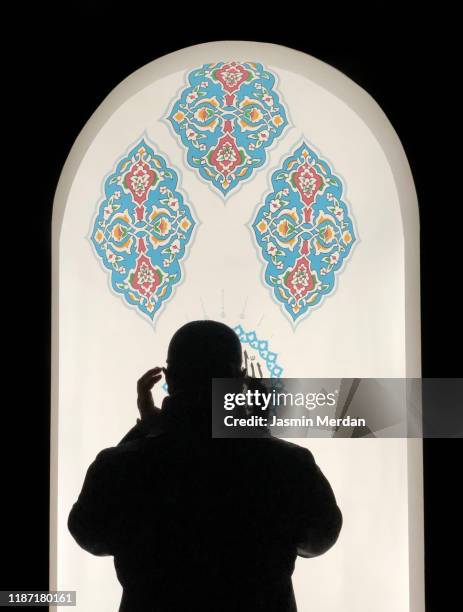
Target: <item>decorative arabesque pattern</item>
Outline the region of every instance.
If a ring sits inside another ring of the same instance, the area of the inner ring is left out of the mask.
[[[242,343],[243,353],[243,365],[249,375],[258,378],[281,378],[283,369],[278,362],[278,354],[270,350],[268,341],[259,339],[255,331],[246,332],[242,325],[237,325],[233,328]]]
[[[342,199],[343,186],[341,181],[332,171],[327,162],[321,159],[303,142],[284,162],[281,168],[272,174],[272,192],[265,198],[265,202],[259,209],[252,226],[260,250],[265,261],[265,283],[272,288],[274,296],[294,323],[319,304],[335,288],[336,276],[349,254],[356,239],[353,225],[347,205]]]
[[[200,176],[211,184],[225,197],[243,181],[249,179],[255,169],[263,165],[266,160],[266,150],[282,133],[288,123],[286,111],[275,89],[275,76],[258,63],[221,62],[204,65],[188,74],[188,85],[173,106],[168,119],[187,151],[187,163],[199,172]]]
[[[172,294],[175,285],[180,282],[182,275],[180,263],[185,255],[187,246],[191,239],[195,222],[188,205],[184,201],[183,195],[177,190],[178,177],[175,171],[167,166],[166,161],[142,139],[131,151],[118,162],[114,171],[105,181],[105,197],[99,205],[91,237],[96,253],[109,273],[111,287],[118,294],[122,295],[127,304],[136,307],[138,311],[152,320],[163,304]]]

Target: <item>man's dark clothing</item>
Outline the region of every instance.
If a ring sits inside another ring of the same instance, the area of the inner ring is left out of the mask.
[[[147,437],[141,426],[135,429],[116,447],[102,451],[89,469],[80,495],[69,516],[69,529],[79,544],[94,555],[113,555],[118,578],[124,589],[120,612],[161,612],[181,610],[196,610],[216,612],[288,612],[296,610],[291,579],[297,554],[309,542],[313,542],[313,555],[322,552],[335,541],[342,521],[331,487],[316,465],[310,451],[267,435],[257,439],[214,439],[195,428],[195,408],[180,399],[169,398],[164,402],[158,431]]]

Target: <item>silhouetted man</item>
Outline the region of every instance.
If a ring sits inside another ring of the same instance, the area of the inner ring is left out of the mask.
[[[169,394],[159,410],[154,405],[150,390],[162,375],[162,368],[153,368],[138,381],[138,405],[141,417],[138,423],[117,446],[102,451],[88,470],[81,493],[69,516],[69,529],[80,546],[96,555],[113,555],[118,578],[123,588],[120,612],[210,611],[215,612],[287,612],[296,610],[291,578],[297,556],[310,557],[322,554],[334,544],[341,528],[342,518],[331,488],[308,450],[264,434],[258,439],[211,439],[211,377],[244,377],[240,340],[228,326],[212,321],[195,321],[187,324],[177,331],[170,342],[165,373]]]

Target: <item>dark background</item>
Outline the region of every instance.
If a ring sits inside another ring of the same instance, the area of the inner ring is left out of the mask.
[[[3,26],[14,33],[3,64],[8,72],[7,92],[13,102],[10,114],[4,115],[4,128],[13,127],[12,149],[3,168],[3,182],[12,192],[3,202],[3,237],[10,235],[12,258],[3,257],[3,277],[11,294],[4,301],[17,318],[15,339],[8,347],[9,372],[3,385],[14,393],[8,404],[17,420],[14,429],[5,430],[3,447],[10,445],[2,472],[6,477],[4,503],[6,534],[12,539],[2,577],[2,589],[48,589],[48,534],[50,323],[50,226],[53,197],[59,174],[75,138],[97,106],[122,79],[155,58],[184,47],[213,40],[257,40],[285,45],[308,53],[338,68],[369,92],[382,107],[400,137],[408,157],[418,192],[421,222],[422,325],[423,377],[455,377],[462,374],[456,333],[461,329],[461,271],[461,239],[458,228],[461,223],[460,162],[448,152],[456,128],[451,109],[457,90],[457,70],[452,64],[454,37],[450,31],[453,15],[424,9],[377,2],[362,7],[300,4],[271,9],[269,5],[240,5],[220,15],[215,4],[201,6],[202,23],[192,22],[196,5],[151,8],[148,4],[92,6],[67,4],[64,12],[25,9]],[[450,554],[459,531],[456,504],[459,442],[455,440],[428,440],[424,442],[425,483],[427,612],[444,610],[442,599],[452,589]],[[9,330],[9,317],[4,323],[3,338]]]

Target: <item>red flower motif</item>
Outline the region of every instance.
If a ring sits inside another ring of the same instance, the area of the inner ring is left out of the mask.
[[[297,260],[295,265],[291,272],[286,277],[284,281],[285,284],[289,289],[292,295],[298,299],[305,297],[306,294],[313,290],[315,285],[310,268],[310,263],[307,257],[302,257]]]
[[[232,62],[225,64],[215,72],[215,78],[221,83],[224,90],[229,93],[232,93],[238,90],[243,82],[248,78],[250,73],[240,64],[236,62]]]
[[[137,161],[132,166],[124,178],[124,183],[126,187],[130,192],[134,200],[137,204],[141,205],[146,201],[149,191],[157,179],[155,171],[144,161]]]
[[[314,201],[317,193],[323,185],[323,179],[315,170],[311,165],[306,162],[301,165],[293,175],[293,183],[299,192],[304,203],[308,207],[310,207]]]
[[[153,267],[148,257],[144,255],[140,255],[137,260],[137,264],[131,280],[132,287],[144,296],[149,297],[154,294],[161,283],[161,275],[158,269]]]
[[[229,134],[225,134],[219,141],[210,158],[210,163],[217,168],[217,170],[226,176],[232,172],[238,166],[242,163],[242,157],[240,152],[236,145],[236,140]]]

